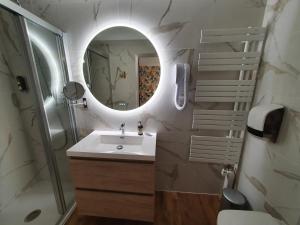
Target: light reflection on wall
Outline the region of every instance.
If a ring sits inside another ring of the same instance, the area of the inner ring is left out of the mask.
[[[48,73],[44,75],[50,75],[51,84],[50,85],[51,95],[46,97],[43,103],[48,121],[52,122],[48,124],[49,126],[50,134],[53,138],[54,135],[60,134],[64,135],[64,131],[62,123],[56,113],[56,109],[61,100],[63,101],[62,94],[62,90],[63,84],[62,75],[60,71],[60,68],[58,64],[58,59],[56,58],[52,48],[45,42],[45,40],[36,33],[29,29],[29,37],[32,42],[41,52],[43,56],[47,63],[49,69],[50,74]]]
[[[29,35],[31,41],[37,46],[44,56],[44,58],[47,62],[48,66],[50,70],[51,82],[51,86],[50,88],[52,96],[47,98],[44,103],[45,107],[47,107],[51,106],[48,104],[53,103],[55,103],[54,99],[47,99],[50,98],[55,98],[56,100],[60,97],[62,90],[63,83],[61,79],[62,75],[60,71],[59,65],[57,64],[57,60],[50,46],[47,45],[39,35],[32,31],[28,31]]]

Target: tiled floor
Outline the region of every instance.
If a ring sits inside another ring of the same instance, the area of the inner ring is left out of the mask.
[[[219,207],[220,203],[218,195],[198,194],[189,193],[167,192],[157,192],[156,197],[156,206],[155,225],[216,225],[216,220]],[[140,222],[134,221],[130,221],[107,219],[101,218],[77,216],[76,211],[67,225],[148,225],[149,223]]]

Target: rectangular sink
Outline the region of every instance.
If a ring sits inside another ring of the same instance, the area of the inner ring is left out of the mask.
[[[102,135],[100,136],[102,144],[106,144],[129,145],[142,145],[143,140],[143,136],[135,136],[123,135],[125,136],[119,135]]]
[[[144,135],[140,136],[135,132],[125,132],[125,135],[121,135],[121,131],[94,131],[71,148],[67,150],[67,155],[70,157],[81,157],[94,158],[117,159],[136,160],[151,161],[155,161],[156,141],[156,133],[144,133]]]

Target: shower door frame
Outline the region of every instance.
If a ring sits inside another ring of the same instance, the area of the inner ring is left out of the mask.
[[[56,38],[59,54],[59,58],[62,64],[64,74],[67,82],[69,79],[70,72],[67,63],[67,59],[63,60],[62,53],[66,53],[64,45],[65,39],[62,31],[50,24],[44,21],[38,17],[14,3],[9,0],[1,0],[0,6],[10,11],[19,17],[19,23],[21,30],[20,30],[26,50],[27,58],[32,74],[30,78],[34,86],[34,91],[37,97],[37,102],[39,107],[38,114],[38,118],[40,121],[41,134],[45,150],[45,154],[50,175],[50,177],[58,210],[62,216],[58,223],[60,225],[65,223],[75,209],[76,205],[75,201],[69,208],[66,204],[56,159],[51,147],[51,138],[46,113],[43,104],[43,98],[39,81],[37,70],[35,63],[32,49],[28,34],[27,24],[26,19],[31,21],[55,34],[61,38]],[[76,142],[78,139],[76,127],[75,115],[73,107],[68,104],[68,109],[71,127],[73,136]]]
[[[27,19],[32,21],[41,26],[61,36],[63,36],[64,32],[59,29],[51,24],[43,20],[37,16],[23,8],[10,0],[1,0],[0,5],[1,5],[5,8],[9,9],[11,11],[15,12],[15,13],[20,15]]]
[[[47,163],[49,169],[50,177],[58,209],[62,217],[58,224],[64,224],[75,208],[75,202],[68,209],[64,195],[64,191],[62,185],[58,167],[55,154],[52,150],[51,142],[51,138],[48,121],[45,109],[43,103],[43,99],[41,87],[33,51],[29,38],[28,34],[28,30],[26,18],[19,16],[20,23],[28,57],[31,71],[33,73],[31,77],[33,80],[35,90],[34,90],[37,97],[39,108],[40,129],[42,130],[41,134],[44,144]],[[61,37],[61,41],[56,38],[58,50],[59,50],[59,58],[62,64],[64,74],[67,82],[69,79],[66,63],[62,60],[61,51],[64,50],[62,46],[63,37],[59,35]],[[76,142],[77,140],[76,126],[74,116],[74,111],[72,107],[68,103],[68,110],[73,137]]]
[[[45,151],[46,156],[53,188],[59,212],[63,215],[66,210],[66,206],[65,201],[63,194],[63,190],[62,186],[60,182],[60,177],[58,172],[58,168],[55,156],[51,150],[51,137],[49,129],[49,125],[45,109],[43,103],[42,89],[41,88],[35,61],[31,44],[28,35],[28,30],[27,23],[25,18],[19,15],[19,20],[22,30],[23,37],[25,44],[27,54],[29,61],[30,68],[32,72],[32,76],[35,89],[34,91],[37,98],[39,107],[39,111],[40,127],[43,132],[40,132],[44,143]]]

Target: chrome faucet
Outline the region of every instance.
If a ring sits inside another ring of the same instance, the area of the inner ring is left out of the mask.
[[[125,135],[125,122],[123,122],[120,126],[121,133],[121,137],[124,137]]]

